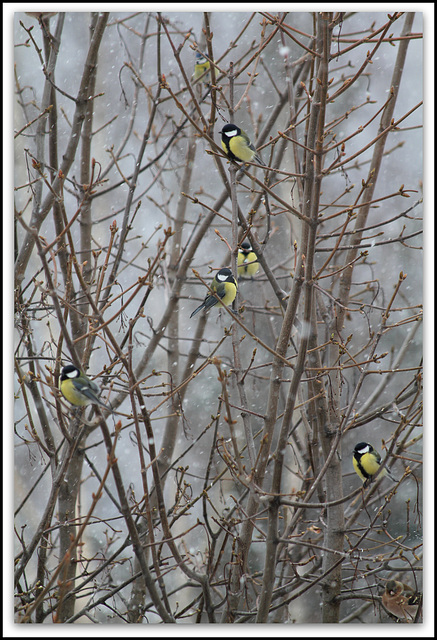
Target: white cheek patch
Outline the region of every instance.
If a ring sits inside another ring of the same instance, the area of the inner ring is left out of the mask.
[[[66,374],[68,378],[73,379],[78,377],[78,373],[75,371],[71,371],[73,372],[70,372]]]
[[[216,279],[222,282],[226,281],[226,280],[228,276],[221,274],[217,274]]]
[[[232,137],[237,135],[237,131],[235,130],[231,131],[224,132],[226,133],[224,134],[228,137]]]
[[[362,455],[369,452],[371,447],[367,446],[363,448],[358,451],[358,453],[360,453]]]

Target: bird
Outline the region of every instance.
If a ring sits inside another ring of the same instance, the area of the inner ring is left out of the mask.
[[[210,68],[210,63],[200,51],[196,51],[195,60],[194,73],[192,79],[196,80],[202,77],[202,82],[209,83],[210,79],[210,73],[206,73]]]
[[[369,485],[380,467],[381,461],[381,455],[375,450],[371,444],[365,442],[361,442],[356,444],[353,453],[353,465],[356,472],[363,482],[365,487]],[[381,475],[388,475],[394,482],[398,482],[392,475],[390,471],[386,466],[381,472]]]
[[[422,598],[422,594],[413,590],[410,586],[395,580],[389,580],[386,584],[384,592],[382,596],[382,602],[385,608],[392,614],[402,621],[411,622],[415,620],[418,608]]]
[[[96,404],[103,407],[113,413],[113,409],[101,401],[98,396],[99,388],[97,384],[91,380],[82,372],[78,368],[71,364],[62,367],[59,382],[59,388],[62,394],[70,403],[76,407],[83,407],[92,404]]]
[[[237,162],[256,162],[264,166],[265,166],[246,133],[240,129],[237,125],[231,123],[225,125],[220,132],[221,134],[221,142],[223,150],[230,159]]]
[[[202,309],[208,310],[216,305],[220,306],[227,306],[233,302],[236,296],[237,290],[237,283],[230,268],[221,268],[217,273],[213,279],[210,287],[217,295],[220,301],[210,293],[206,296],[202,304],[194,310],[190,316],[190,319],[192,317]]]
[[[259,268],[259,263],[257,260],[257,256],[253,250],[251,245],[248,241],[244,241],[239,249],[237,257],[237,273],[238,277],[252,277],[258,272]]]

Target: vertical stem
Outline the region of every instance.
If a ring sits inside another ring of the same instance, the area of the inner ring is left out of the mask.
[[[91,242],[92,224],[92,200],[87,196],[90,190],[91,177],[92,173],[91,166],[91,156],[92,134],[94,105],[92,100],[88,100],[87,106],[81,134],[80,180],[80,191],[84,197],[82,203],[80,217],[80,232],[81,250],[80,259],[83,266],[83,276],[86,283],[91,286],[92,262]],[[97,56],[89,75],[88,96],[93,96],[95,92],[97,69]],[[90,34],[90,41],[95,30],[98,17],[98,13],[91,13]],[[84,318],[88,315],[89,306],[84,298],[84,302],[78,305],[78,307]],[[83,333],[85,333],[86,323],[85,318],[81,326]]]
[[[363,192],[362,197],[363,206],[359,208],[355,224],[355,230],[348,242],[354,246],[346,253],[345,264],[349,265],[341,274],[338,311],[334,330],[339,332],[343,328],[344,320],[352,283],[353,267],[359,248],[364,230],[366,226],[370,207],[382,162],[386,143],[388,138],[388,132],[377,140],[375,145],[367,181],[367,185]],[[409,38],[405,37],[411,32],[415,13],[405,13],[405,20],[400,39],[398,52],[390,87],[392,99],[387,104],[382,114],[379,131],[382,131],[388,127],[392,119],[398,95],[409,43]]]

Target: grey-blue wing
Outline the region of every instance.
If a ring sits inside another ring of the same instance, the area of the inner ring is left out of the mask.
[[[74,386],[76,390],[89,399],[94,402],[100,402],[96,394],[98,390],[97,384],[96,386],[91,380],[89,385],[81,382],[80,380],[72,380]]]
[[[255,147],[251,142],[249,145],[248,145],[251,150],[255,152],[254,161],[263,166],[265,166],[265,165],[258,153]]]
[[[98,404],[112,412],[114,410],[102,401],[100,399],[97,394],[99,391],[99,387],[92,381],[90,379],[88,384],[85,384],[77,380],[72,380],[75,387],[80,393],[86,397],[92,402]]]
[[[218,304],[218,302],[217,298],[213,295],[209,294],[205,299],[203,303],[193,311],[190,317],[192,317],[202,309],[208,310],[217,304]],[[223,291],[216,291],[216,293],[219,298],[223,298],[225,294],[225,290],[223,288]]]
[[[209,309],[219,303],[216,297],[212,295],[208,295],[204,302],[205,309]],[[223,298],[225,294],[225,291],[222,292],[216,291],[216,293],[219,298]]]

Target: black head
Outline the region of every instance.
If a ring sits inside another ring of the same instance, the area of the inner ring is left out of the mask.
[[[250,243],[248,241],[244,241],[241,245],[241,251],[244,253],[249,253],[251,250],[252,252],[252,247]]]
[[[368,443],[364,442],[361,442],[356,445],[355,444],[354,453],[355,453],[359,455],[363,455],[366,453],[370,453],[374,450],[373,446]]]
[[[61,380],[72,379],[78,378],[81,374],[80,375],[80,370],[78,369],[74,366],[70,364],[62,368],[61,373]]]
[[[220,132],[223,135],[230,137],[241,134],[241,129],[234,124],[230,123],[225,125],[224,126]]]
[[[215,277],[215,279],[219,282],[234,282],[235,284],[235,280],[233,275],[231,269],[227,268],[221,268],[217,273]]]

